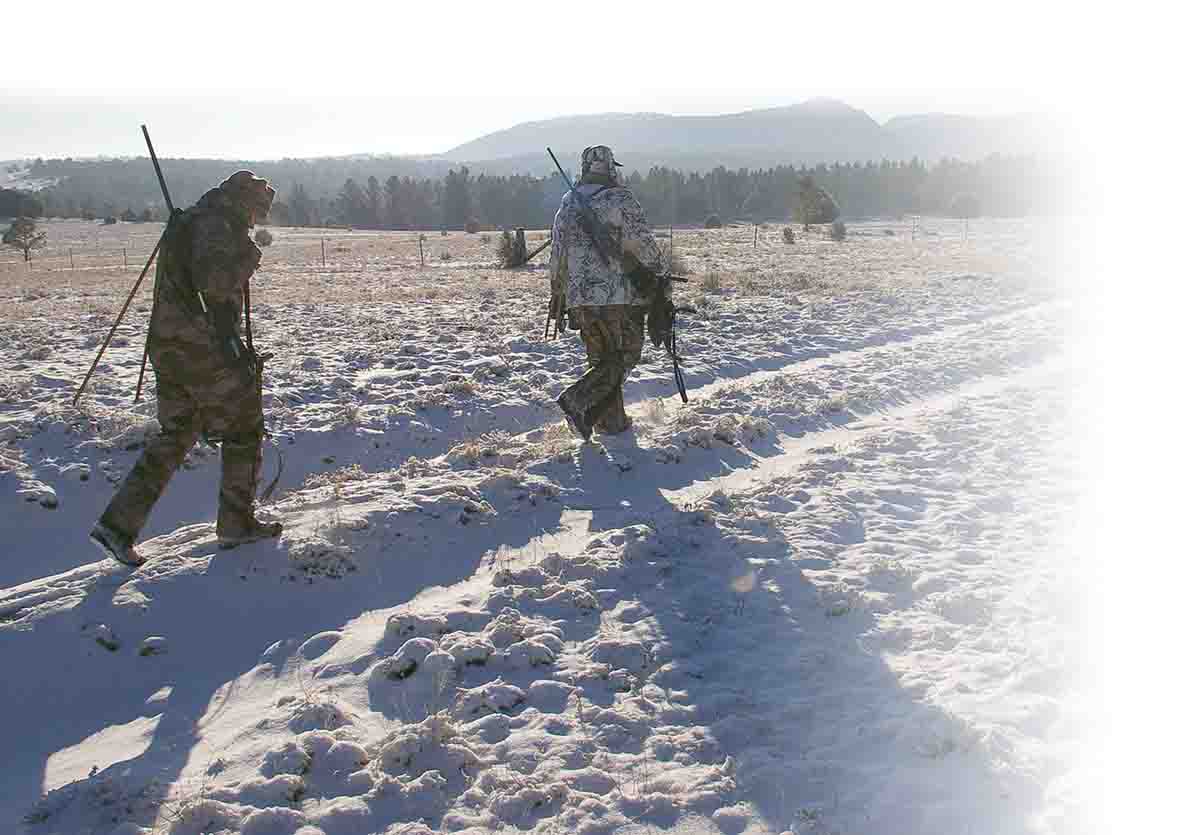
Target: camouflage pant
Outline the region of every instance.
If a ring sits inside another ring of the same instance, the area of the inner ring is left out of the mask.
[[[218,369],[201,380],[193,379],[184,384],[164,374],[158,374],[158,416],[160,430],[147,444],[145,450],[101,517],[102,522],[136,540],[152,509],[190,449],[201,436],[221,441],[221,474],[217,526],[219,534],[235,536],[250,530],[261,461],[261,444],[264,432],[262,404],[253,375],[245,368]]]
[[[629,428],[631,421],[625,411],[622,388],[629,374],[640,360],[644,339],[645,309],[640,306],[619,305],[579,306],[574,312],[587,353],[589,372],[564,392],[564,396],[586,411],[586,420],[598,431],[607,434],[616,434]]]

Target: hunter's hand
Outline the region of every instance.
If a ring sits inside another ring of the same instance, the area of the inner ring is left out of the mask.
[[[254,242],[247,239],[246,241],[247,247],[242,256],[242,263],[252,272],[257,270],[262,260],[262,250]]]

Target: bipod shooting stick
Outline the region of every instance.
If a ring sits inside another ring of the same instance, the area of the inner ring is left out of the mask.
[[[111,328],[103,342],[101,347],[87,374],[73,397],[72,405],[77,406],[79,399],[86,387],[97,367],[115,332],[121,323],[130,305],[156,256],[166,236],[166,228],[160,237]]]

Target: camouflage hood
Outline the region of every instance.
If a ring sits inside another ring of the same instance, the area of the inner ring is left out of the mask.
[[[256,221],[265,220],[273,203],[276,192],[265,179],[257,177],[250,171],[242,170],[236,172],[215,188],[209,190],[195,203],[196,208],[222,212],[239,221],[240,225],[248,227],[252,225],[251,219],[252,212]]]
[[[619,182],[617,169],[622,165],[615,160],[611,147],[602,145],[588,147],[582,152],[580,181],[587,183],[610,183],[615,184]]]

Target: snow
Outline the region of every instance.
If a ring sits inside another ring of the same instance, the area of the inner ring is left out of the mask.
[[[968,832],[1049,833],[1081,831],[1086,733],[1095,713],[1079,663],[1085,647],[1078,552],[1069,539],[1086,476],[1077,428],[1083,357],[1068,347],[1077,295],[1053,278],[1053,233],[1037,221],[977,221],[964,241],[959,224],[931,225],[913,242],[906,225],[862,224],[844,244],[802,235],[794,247],[752,229],[676,232],[676,253],[694,270],[683,294],[701,309],[681,335],[692,402],[674,399],[670,368],[650,346],[627,387],[636,430],[586,446],[564,430],[552,397],[583,365],[577,339],[543,343],[545,270],[499,271],[482,236],[429,236],[422,270],[412,234],[328,231],[336,261],[321,269],[319,230],[275,230],[255,298],[259,345],[277,354],[266,374],[267,417],[285,468],[267,512],[286,525],[282,540],[221,552],[215,542],[216,453],[198,445],[152,516],[139,571],[96,560],[85,534],[154,426],[152,402],[131,406],[147,298],[143,295],[78,411],[69,402],[131,277],[124,269],[0,266],[8,314],[0,355],[12,373],[0,394],[0,542],[0,664],[12,674],[0,694],[0,733],[10,753],[0,781],[0,817],[31,832],[415,833],[444,831],[814,833]],[[94,230],[52,223],[52,250]],[[720,289],[699,289],[710,272]]]

